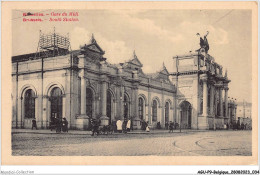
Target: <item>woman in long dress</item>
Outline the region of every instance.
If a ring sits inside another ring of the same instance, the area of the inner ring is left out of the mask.
[[[131,120],[129,119],[127,123],[127,127],[126,125],[127,128],[127,131],[130,132],[131,124]]]
[[[146,132],[150,132],[150,129],[147,121],[146,126]]]
[[[116,123],[117,127],[117,131],[120,133],[122,133],[122,124],[121,120],[118,120]]]

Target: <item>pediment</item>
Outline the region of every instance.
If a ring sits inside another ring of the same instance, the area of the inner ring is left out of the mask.
[[[167,69],[165,68],[159,72],[162,74],[169,75],[169,73]]]
[[[129,63],[130,63],[136,66],[140,67],[144,66],[142,64],[136,56],[135,58],[128,62]]]
[[[91,50],[99,53],[104,54],[104,51],[96,44],[91,44],[86,47]]]

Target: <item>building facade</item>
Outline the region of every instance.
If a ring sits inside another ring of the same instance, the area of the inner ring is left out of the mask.
[[[164,64],[158,72],[151,74],[145,74],[142,70],[143,66],[134,51],[131,59],[123,63],[115,64],[110,64],[104,56],[105,52],[98,44],[94,37],[92,36],[90,43],[80,47],[80,50],[69,51],[68,47],[68,38],[54,34],[47,36],[40,36],[39,44],[40,48],[36,53],[12,56],[12,127],[17,128],[31,128],[32,124],[32,119],[36,119],[38,128],[49,128],[52,121],[56,118],[61,118],[65,117],[68,121],[70,129],[81,129],[85,130],[89,128],[91,118],[96,118],[100,119],[102,125],[111,124],[118,120],[131,119],[133,124],[134,129],[140,129],[141,121],[147,121],[151,128],[155,128],[159,121],[163,129],[166,123],[172,121],[180,124],[181,128],[192,129],[221,129],[231,121],[230,112],[235,108],[229,105],[228,96],[228,84],[230,81],[227,76],[227,72],[223,74],[222,66],[216,63],[213,57],[206,53],[203,48],[194,53],[174,57],[175,68],[174,72],[169,73]]]
[[[240,120],[240,123],[243,123],[247,125],[247,128],[245,129],[252,129],[252,103],[251,103],[244,101],[242,102],[237,102],[237,106],[236,111],[237,111],[236,115],[236,119],[234,120]]]
[[[174,57],[175,69],[172,75],[172,82],[176,85],[177,89],[176,115],[176,120],[183,124],[183,128],[202,129],[223,129],[224,125],[231,122],[230,113],[232,111],[234,111],[235,107],[230,105],[228,97],[228,83],[231,81],[228,79],[227,72],[223,73],[222,66],[218,64],[212,56],[205,52],[203,48],[194,53]],[[184,126],[186,122],[188,125]],[[188,117],[182,117],[188,115]]]
[[[50,124],[55,118],[67,118],[70,129],[89,129],[89,118],[101,118],[101,124],[110,124],[114,121],[118,120],[131,119],[135,128],[139,129],[141,120],[148,121],[150,126],[153,127],[159,122],[164,126],[165,122],[174,121],[174,116],[175,96],[176,88],[169,79],[170,74],[164,65],[157,73],[150,75],[143,74],[142,65],[135,53],[134,53],[131,59],[123,63],[115,64],[109,64],[103,56],[105,52],[101,48],[92,36],[91,42],[83,46],[79,50],[68,52],[64,52],[64,50],[55,49],[45,52],[15,56],[12,59],[12,77],[13,87],[12,91],[13,111],[12,126],[18,128],[31,128],[32,119],[35,118],[37,122],[37,126],[41,128],[49,128]]]

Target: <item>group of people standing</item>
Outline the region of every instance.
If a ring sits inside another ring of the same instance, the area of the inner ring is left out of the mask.
[[[56,131],[56,133],[61,133],[61,131],[66,132],[68,132],[68,122],[66,118],[65,117],[61,119],[62,118],[59,118],[55,117],[51,123],[50,126],[52,132],[52,129],[55,129]]]
[[[229,130],[227,129],[240,130],[247,130],[252,128],[246,123],[244,125],[243,121],[241,124],[239,120],[237,122],[229,123],[228,122],[225,126],[224,124],[224,129],[225,129]]]
[[[92,135],[93,137],[95,133],[100,134],[102,132],[108,132],[113,133],[111,132],[126,133],[131,131],[129,130],[133,130],[133,128],[132,121],[130,119],[126,119],[126,117],[122,123],[122,120],[112,121],[110,125],[105,126],[101,126],[101,120],[99,119],[92,119],[90,120],[91,126],[90,130],[92,131]]]
[[[177,122],[173,122],[169,121],[171,122],[165,122],[165,129],[168,130],[170,131],[168,132],[173,132],[173,130],[178,128],[178,126],[179,126]],[[141,123],[141,130],[149,132],[150,131],[149,122],[147,121],[142,120]],[[160,122],[157,122],[156,127],[156,129],[162,129],[161,124]]]
[[[123,123],[121,120],[117,120],[116,122],[116,126],[115,131],[120,132],[118,133],[123,133],[121,132],[125,133],[130,132],[131,128],[133,131],[133,128],[132,123],[130,119],[126,120],[128,119],[124,119]]]
[[[150,130],[149,126],[149,122],[144,120],[142,120],[141,123],[141,130],[149,132]]]

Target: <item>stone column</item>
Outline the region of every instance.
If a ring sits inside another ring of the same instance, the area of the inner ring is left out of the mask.
[[[120,114],[119,118],[120,120],[124,120],[124,86],[125,85],[121,84],[120,91],[121,91],[120,96]]]
[[[42,104],[43,110],[43,114],[42,118],[43,124],[43,128],[48,128],[49,124],[48,126],[47,119],[47,115],[48,117],[47,112],[51,113],[50,112],[50,106],[49,108],[50,104],[49,106],[47,105],[51,103],[50,102],[48,103],[48,96],[43,96],[43,100]]]
[[[224,88],[225,92],[225,100],[224,98],[225,104],[225,118],[228,118],[228,89],[230,88],[226,87]]]
[[[85,115],[86,113],[86,83],[84,75],[82,75],[81,78],[81,115]]]
[[[207,107],[208,99],[208,91],[207,84],[207,80],[203,80],[203,116],[206,117],[207,117],[208,113]]]
[[[211,85],[210,94],[210,115],[213,117],[215,117],[214,110],[214,99],[215,101],[214,94],[214,89],[215,89],[213,85]]]
[[[101,125],[108,125],[109,119],[107,116],[107,81],[106,83],[105,78],[103,78],[103,80],[101,90],[101,119],[100,117],[101,121]]]
[[[208,119],[208,112],[207,108],[208,98],[208,89],[207,85],[208,81],[207,75],[205,75],[201,77],[201,79],[203,82],[203,113],[202,115],[198,117],[198,129],[207,129],[209,128]]]
[[[42,126],[40,124],[40,119],[39,112],[40,108],[39,103],[39,98],[37,97],[35,97],[35,116],[37,124],[37,128],[38,127]]]
[[[217,117],[218,115],[218,110],[217,112],[218,108],[218,102],[219,88],[215,86],[214,96],[214,100],[215,102],[213,104],[215,103],[214,110],[214,116]]]
[[[138,111],[139,113],[138,108],[138,102],[139,104],[138,95],[138,89],[136,86],[134,89],[134,94],[135,100],[134,98],[135,102],[134,100],[134,107],[135,105],[134,110],[135,110],[134,115],[135,115],[133,120],[131,121],[134,122],[133,125],[135,128],[133,129],[141,129],[141,122],[140,124],[141,119],[139,118]]]
[[[80,76],[81,80],[81,92],[80,97],[81,101],[80,106],[80,114],[81,115],[77,116],[76,120],[75,124],[76,122],[76,128],[79,129],[84,130],[88,129],[89,125],[89,118],[86,114],[86,84],[85,75],[85,71],[86,70],[82,69],[79,76]],[[66,101],[64,98],[63,101]]]
[[[101,112],[102,116],[106,116],[106,111],[107,113],[106,109],[107,103],[107,84],[104,80],[102,83],[101,101],[101,105],[102,103],[101,108],[102,108]]]
[[[22,115],[23,111],[23,102],[22,104],[23,99],[22,101],[23,97],[19,97],[21,98],[18,98],[18,110],[17,115],[18,113],[17,120],[17,127],[20,128],[22,127],[22,117],[23,113]]]
[[[223,114],[223,106],[222,93],[223,89],[221,86],[219,89],[219,98],[220,110],[219,108],[220,112],[220,117],[221,117],[225,116]]]
[[[149,126],[152,122],[152,118],[151,113],[152,108],[151,110],[151,91],[149,86],[148,88],[148,118]]]
[[[161,122],[161,127],[164,128],[165,126],[165,106],[164,93],[162,89],[161,94],[162,92],[162,99],[161,108],[162,106],[161,111],[161,119],[160,122],[161,120],[160,124]],[[163,82],[161,82],[161,86],[163,89]]]
[[[67,109],[66,102],[66,98],[65,93],[62,98],[62,117],[65,117],[68,121],[68,127],[70,127],[70,117],[66,115],[66,107]]]

